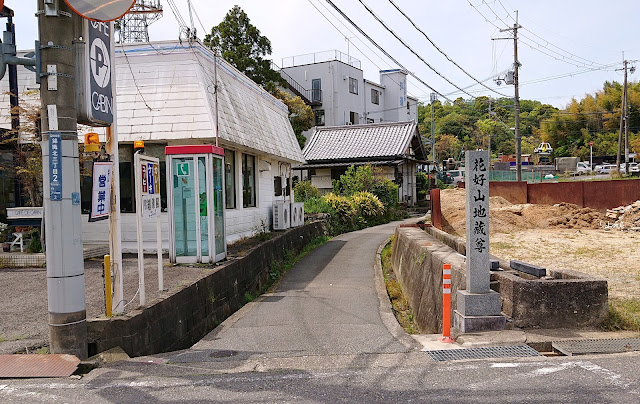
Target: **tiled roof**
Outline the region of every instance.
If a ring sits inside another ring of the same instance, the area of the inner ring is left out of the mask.
[[[407,149],[416,136],[419,142],[419,136],[415,121],[403,122],[327,127],[317,127],[303,150],[304,156],[308,163],[319,161],[354,159],[360,159],[391,158],[405,155]]]

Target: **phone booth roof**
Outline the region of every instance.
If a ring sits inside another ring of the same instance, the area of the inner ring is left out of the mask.
[[[200,145],[185,145],[165,146],[165,155],[175,155],[198,154],[214,154],[224,156],[224,149],[210,144],[204,144]]]

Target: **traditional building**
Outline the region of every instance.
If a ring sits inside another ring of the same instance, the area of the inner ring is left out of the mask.
[[[303,179],[309,179],[313,185],[323,192],[332,190],[332,181],[339,179],[349,166],[370,164],[381,167],[387,177],[399,185],[399,200],[410,206],[417,202],[416,181],[417,165],[426,163],[427,157],[415,120],[407,122],[392,122],[363,125],[348,125],[328,127],[316,127],[302,151],[307,164],[296,166],[296,170],[301,170]]]

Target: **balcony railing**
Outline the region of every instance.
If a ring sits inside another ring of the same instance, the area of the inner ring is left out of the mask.
[[[339,61],[352,66],[361,70],[361,61],[351,56],[337,50],[330,50],[328,51],[319,52],[288,57],[282,59],[282,67],[284,68],[330,61]]]

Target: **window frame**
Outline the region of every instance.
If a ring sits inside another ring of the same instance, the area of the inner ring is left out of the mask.
[[[243,208],[253,208],[257,207],[256,168],[257,157],[253,155],[242,153],[241,161],[242,165],[242,198]],[[250,176],[246,175],[251,171],[252,172]],[[249,166],[249,161],[251,161],[251,166]]]
[[[349,77],[349,92],[353,94],[358,95],[358,80],[355,78]]]
[[[371,103],[377,105],[379,105],[380,97],[380,91],[374,88],[371,88]],[[375,93],[375,98],[374,96]]]
[[[224,163],[225,163],[224,173],[225,193],[225,209],[236,209],[238,204],[237,205],[236,190],[236,155],[234,150],[229,149],[225,149]],[[231,200],[232,204],[227,204]]]
[[[323,109],[319,110],[314,110],[314,125],[317,126],[324,126],[326,125],[325,116],[325,110]],[[318,122],[319,118],[321,118],[321,123]]]

